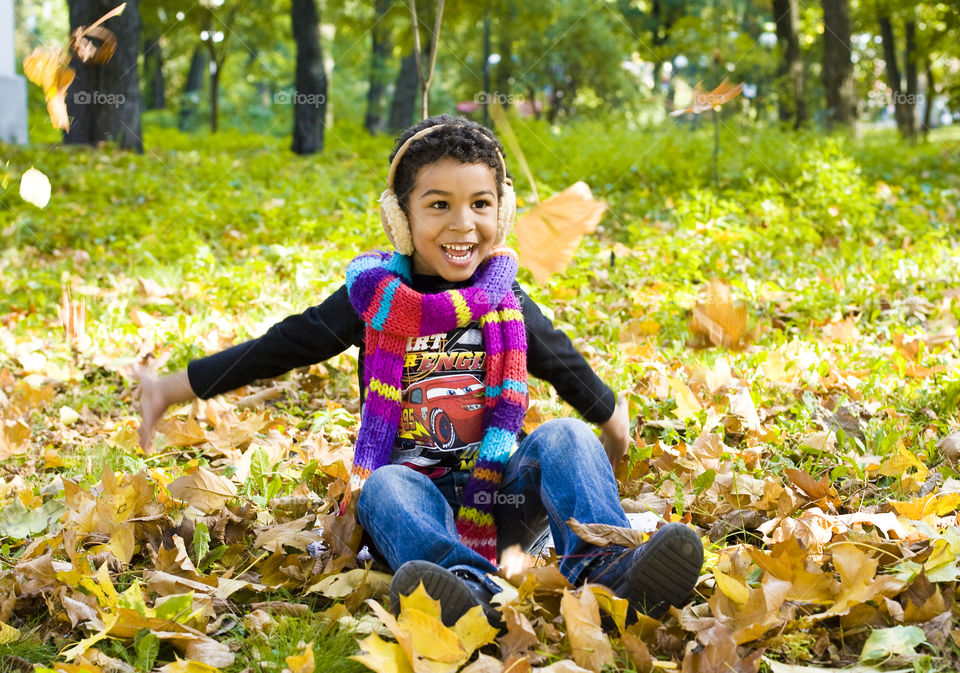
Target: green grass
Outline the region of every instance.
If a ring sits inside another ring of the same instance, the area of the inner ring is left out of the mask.
[[[960,267],[960,233],[956,205],[960,181],[960,128],[938,129],[927,144],[904,145],[887,131],[852,138],[723,125],[719,185],[711,184],[711,133],[672,126],[632,130],[611,122],[585,122],[562,127],[518,120],[516,130],[544,197],[582,178],[611,207],[597,235],[585,238],[571,267],[539,287],[525,270],[519,280],[583,352],[610,387],[627,392],[633,419],[672,420],[677,401],[657,390],[660,375],[688,380],[723,357],[749,390],[776,435],[757,441],[715,425],[733,451],[756,448],[765,458],[748,470],[741,455],[730,455],[743,472],[763,479],[797,466],[818,478],[827,473],[843,495],[869,481],[863,507],[909,496],[896,478],[866,478],[861,465],[868,455],[883,459],[901,442],[944,477],[957,476],[934,449],[938,438],[959,427],[960,384],[957,345],[949,339],[904,357],[895,343],[953,331],[960,316],[955,270]],[[332,129],[323,155],[294,157],[285,139],[232,132],[188,135],[173,131],[146,117],[146,154],[59,147],[49,134],[35,133],[31,147],[0,147],[0,233],[0,391],[16,404],[26,354],[43,354],[53,397],[25,415],[33,435],[29,453],[3,461],[4,474],[21,476],[35,498],[57,499],[49,490],[57,475],[89,488],[99,481],[103,466],[125,473],[156,469],[174,479],[189,463],[210,464],[203,448],[164,448],[149,458],[112,439],[116,426],[137,421],[129,367],[143,358],[165,371],[185,366],[190,359],[260,333],[276,321],[322,300],[341,284],[346,263],[359,251],[384,245],[375,200],[382,187],[391,140],[342,124]],[[270,406],[272,415],[297,442],[320,435],[334,448],[349,443],[356,423],[355,355],[348,354],[290,376],[298,390]],[[236,603],[237,624],[218,636],[239,646],[236,670],[279,673],[285,658],[314,641],[318,670],[364,670],[346,657],[356,651],[356,635],[312,617],[278,619],[269,635],[250,634],[242,625],[244,603]],[[711,278],[725,281],[747,308],[756,337],[741,351],[689,348],[691,311]],[[293,460],[249,478],[239,491],[262,515],[278,474],[282,496],[304,483],[320,494],[329,478]],[[802,438],[819,429],[825,409],[846,405],[869,407],[861,439],[840,435],[834,452],[806,448]],[[710,422],[705,411],[678,428],[646,427],[631,459],[648,463],[658,439],[671,448],[693,441]],[[58,325],[57,308],[68,285],[75,300],[86,301],[88,342],[71,348]],[[43,211],[19,200],[18,177],[31,164],[49,175],[54,197]],[[57,653],[40,624],[34,636],[0,648],[0,653],[48,663]],[[772,357],[795,364],[803,385],[788,390],[765,373]],[[547,415],[572,414],[547,384],[531,380],[531,393]],[[859,340],[847,344],[825,337],[826,324],[855,319]],[[677,491],[677,508],[709,527],[711,513]],[[652,470],[643,481],[654,487],[689,486],[674,474]],[[786,659],[809,646],[803,636],[788,632],[778,650]],[[75,426],[62,427],[59,409],[65,405],[86,414]],[[657,324],[651,338],[627,338],[638,320]],[[108,641],[109,652],[132,663],[129,643]],[[255,558],[239,545],[226,556],[246,568]],[[532,201],[526,178],[516,175],[523,209]],[[5,556],[23,553],[22,541],[4,538]],[[43,452],[59,454],[63,466],[45,469]],[[703,401],[725,414],[727,399],[721,394]],[[123,583],[142,572],[144,558],[138,557]],[[156,661],[171,661],[174,653],[163,646]],[[225,571],[226,561],[215,561],[204,572]]]

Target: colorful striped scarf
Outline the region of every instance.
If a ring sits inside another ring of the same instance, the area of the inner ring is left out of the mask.
[[[517,255],[507,247],[496,248],[474,273],[471,286],[425,295],[411,289],[411,257],[395,253],[373,252],[356,257],[348,266],[346,282],[351,304],[365,324],[364,380],[366,393],[350,482],[360,487],[375,469],[388,463],[398,432],[402,408],[400,388],[408,338],[446,333],[478,321],[482,330],[486,351],[485,405],[481,446],[455,522],[462,542],[496,564],[496,531],[493,510],[506,462],[515,448],[527,406],[526,359],[526,336],[520,308],[512,289],[517,269]]]

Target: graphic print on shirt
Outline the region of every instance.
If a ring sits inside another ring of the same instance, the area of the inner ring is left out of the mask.
[[[474,325],[447,333],[409,339],[401,382],[402,396],[402,412],[397,442],[391,462],[415,466],[434,478],[450,469],[466,469],[475,459],[482,441],[484,400],[485,360],[482,331]]]

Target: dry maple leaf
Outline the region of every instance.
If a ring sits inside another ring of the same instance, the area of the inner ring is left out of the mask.
[[[38,47],[23,62],[24,73],[28,79],[43,89],[49,115],[53,127],[68,131],[70,126],[65,97],[67,89],[74,80],[75,72],[69,67],[70,57],[70,50],[57,47],[46,49]],[[71,34],[70,47],[82,62],[101,65],[109,61],[115,51],[117,41],[112,32],[99,25],[108,19],[121,14],[127,3],[123,3],[103,16],[89,27],[80,26]],[[90,38],[99,41],[99,45],[95,44]]]
[[[694,346],[707,345],[719,346],[733,349],[743,348],[747,324],[747,306],[733,301],[730,287],[721,281],[712,280],[707,287],[705,301],[697,304],[693,311],[691,328],[696,338]]]
[[[743,88],[743,83],[736,85],[731,84],[725,78],[716,88],[709,92],[704,92],[699,83],[695,86],[692,102],[689,107],[672,111],[670,116],[677,116],[688,113],[699,114],[708,110],[719,110],[722,105],[728,102],[740,94]]]
[[[574,518],[570,518],[567,522],[573,532],[584,542],[602,547],[613,545],[622,546],[628,548],[635,548],[646,542],[644,533],[628,527],[621,527],[602,523],[586,524],[581,523]]]
[[[538,282],[543,284],[552,274],[564,270],[573,258],[582,236],[594,232],[607,206],[594,198],[589,186],[584,181],[579,181],[564,190],[537,204],[517,218],[516,227],[519,256],[522,264],[531,271]]]
[[[561,612],[565,621],[572,654],[576,664],[594,672],[599,673],[603,667],[614,663],[614,654],[612,646],[601,626],[599,607],[594,594],[588,590],[581,590],[578,596],[570,591],[564,591],[561,603]]]
[[[38,47],[23,61],[24,73],[29,80],[41,87],[44,92],[48,113],[53,127],[69,132],[69,120],[67,113],[65,98],[66,91],[73,80],[76,73],[69,67],[70,53],[59,48],[45,49]]]
[[[549,198],[541,202],[533,176],[504,111],[497,103],[488,107],[501,137],[515,157],[526,177],[533,193],[535,205],[528,211],[517,217],[515,227],[517,233],[518,249],[521,264],[532,272],[537,281],[542,283],[552,274],[563,270],[570,262],[583,235],[593,232],[607,207],[605,203],[594,199],[589,186],[584,182],[580,181]]]

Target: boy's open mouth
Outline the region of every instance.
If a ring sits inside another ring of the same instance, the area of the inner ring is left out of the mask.
[[[452,261],[457,262],[464,262],[470,260],[476,251],[477,243],[460,243],[452,244],[441,244],[441,248],[445,256]]]

